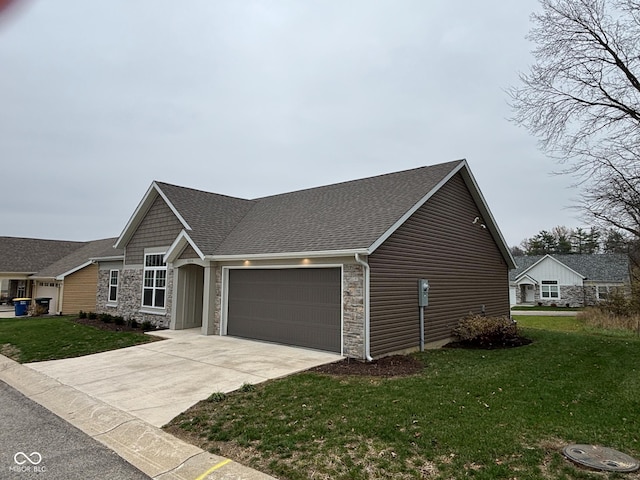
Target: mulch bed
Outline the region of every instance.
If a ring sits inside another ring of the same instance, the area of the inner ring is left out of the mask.
[[[72,320],[77,323],[94,327],[98,329],[107,331],[126,332],[130,332],[143,333],[148,330],[144,330],[141,325],[135,328],[125,323],[124,325],[118,325],[112,322],[110,323],[106,323],[99,319],[79,318]]]
[[[423,363],[414,357],[409,355],[394,355],[367,362],[348,358],[341,361],[312,368],[310,371],[320,373],[334,375],[370,376],[379,377],[397,377],[413,375],[422,371],[425,367]]]

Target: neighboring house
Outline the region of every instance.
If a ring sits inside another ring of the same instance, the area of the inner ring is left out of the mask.
[[[54,314],[62,313],[67,314],[77,313],[81,310],[96,311],[98,268],[92,257],[117,256],[119,252],[112,247],[117,239],[113,238],[87,242],[76,242],[7,237],[0,237],[0,278],[7,279],[8,289],[8,299],[24,297],[35,298],[43,297],[50,298],[49,313]]]
[[[85,242],[78,242],[12,237],[0,237],[0,277],[7,286],[7,298],[10,302],[13,298],[32,297],[34,292],[34,281],[30,277],[44,268],[83,246]]]
[[[568,254],[570,255],[519,256],[515,257],[517,269],[510,271],[510,301],[511,305],[522,304],[534,304],[566,306],[584,306],[593,305],[606,299],[613,290],[621,289],[626,292],[630,285],[630,265],[628,256],[624,254]]]
[[[98,303],[99,310],[176,329],[199,327],[204,335],[229,335],[325,350],[364,359],[417,349],[420,344],[418,280],[424,277],[430,284],[429,305],[425,310],[424,335],[427,346],[441,344],[449,339],[452,327],[466,314],[509,315],[508,270],[516,266],[465,160],[442,164],[252,200],[241,199],[153,181],[115,244],[125,252],[123,259],[100,260]]]
[[[112,248],[117,238],[110,238],[87,242],[81,247],[54,263],[46,267],[30,277],[34,282],[34,288],[33,297],[51,297],[50,313],[71,314],[76,314],[80,311],[91,312],[96,311],[98,275],[98,264],[96,258],[105,258],[106,256],[122,258],[122,251],[117,251]]]

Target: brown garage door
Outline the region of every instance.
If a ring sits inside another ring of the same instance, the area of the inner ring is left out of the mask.
[[[227,333],[229,335],[312,348],[341,353],[341,270],[337,268],[299,268],[295,269],[233,269],[229,271],[228,315]]]

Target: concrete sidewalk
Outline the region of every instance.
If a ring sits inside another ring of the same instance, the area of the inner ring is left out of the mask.
[[[116,452],[121,457],[155,480],[271,480],[275,480],[271,476],[264,474],[222,457],[211,454],[184,442],[126,412],[120,410],[36,371],[0,355],[0,381],[3,381]]]

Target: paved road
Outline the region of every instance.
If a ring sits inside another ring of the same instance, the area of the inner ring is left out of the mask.
[[[0,479],[26,480],[35,478],[43,480],[96,480],[146,480],[150,478],[125,461],[112,451],[41,406],[27,398],[0,380]]]

